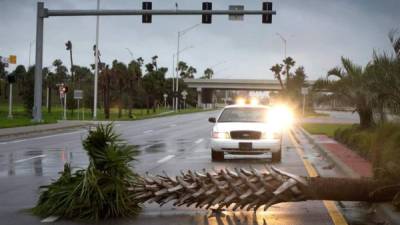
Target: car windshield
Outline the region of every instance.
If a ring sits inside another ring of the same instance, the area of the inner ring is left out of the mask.
[[[265,108],[227,108],[225,109],[224,109],[221,115],[218,120],[218,122],[266,122],[267,120],[267,109]]]

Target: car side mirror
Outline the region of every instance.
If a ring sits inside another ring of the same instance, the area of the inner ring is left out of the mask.
[[[215,117],[211,117],[207,120],[211,123],[216,123],[216,118]]]

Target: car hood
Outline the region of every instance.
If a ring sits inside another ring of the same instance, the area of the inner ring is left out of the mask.
[[[226,132],[242,130],[258,131],[263,132],[271,129],[271,126],[267,123],[253,123],[249,122],[245,123],[239,122],[238,123],[234,122],[230,122],[226,123],[216,123],[213,129],[214,132]]]

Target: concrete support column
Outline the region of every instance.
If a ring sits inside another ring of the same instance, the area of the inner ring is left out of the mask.
[[[197,88],[197,108],[201,108],[202,106],[202,88]]]

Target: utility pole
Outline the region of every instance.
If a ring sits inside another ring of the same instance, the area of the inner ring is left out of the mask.
[[[99,50],[98,52],[99,44],[99,15],[97,15],[96,20],[96,34],[95,53],[95,69],[94,88],[94,95],[93,114],[93,120],[96,120],[97,118],[97,107],[98,89],[98,73],[99,67],[98,69],[99,59]],[[97,11],[101,10],[100,9],[100,0],[97,0]]]

